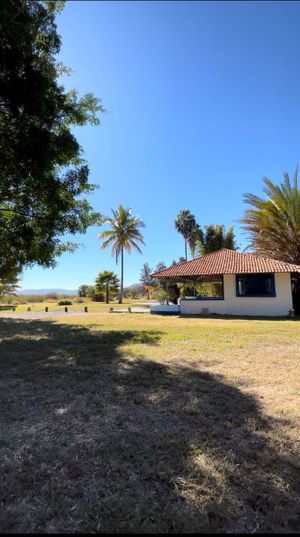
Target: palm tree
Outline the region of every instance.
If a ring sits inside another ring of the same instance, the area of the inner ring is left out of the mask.
[[[195,216],[188,210],[181,210],[178,214],[174,222],[176,230],[184,237],[185,245],[185,258],[187,261],[187,247],[188,241],[191,237],[197,226]]]
[[[205,255],[209,253],[214,252],[223,248],[235,250],[237,249],[233,227],[231,227],[226,230],[224,225],[219,224],[215,225],[211,224],[204,227],[204,232],[200,229],[200,238],[196,242],[196,247],[198,255]]]
[[[188,243],[192,257],[193,260],[197,251],[199,243],[203,243],[203,232],[200,226],[195,222],[195,226],[192,230],[188,239]]]
[[[250,205],[250,208],[245,211],[245,215],[240,221],[243,225],[243,229],[248,233],[250,240],[250,247],[254,249],[256,253],[291,263],[300,265],[300,193],[297,180],[298,168],[297,166],[292,183],[291,182],[288,173],[284,173],[284,180],[278,187],[268,178],[263,179],[265,186],[263,190],[268,199],[263,199],[249,193],[244,195],[244,201]]]
[[[116,263],[121,256],[121,282],[119,298],[119,303],[122,304],[123,294],[124,270],[124,250],[130,254],[133,249],[141,253],[142,252],[138,244],[138,242],[144,245],[144,239],[138,228],[146,226],[138,217],[131,215],[131,209],[125,209],[121,204],[117,210],[112,210],[113,216],[106,219],[105,224],[109,224],[112,229],[104,231],[99,235],[99,239],[105,239],[102,245],[102,249],[107,249],[110,245],[112,248],[112,256],[116,256]]]
[[[109,304],[110,297],[110,293],[118,291],[120,283],[117,275],[113,271],[109,271],[105,270],[105,271],[99,273],[96,279],[95,283],[95,287],[96,293],[98,293],[105,290],[106,299],[106,303]]]

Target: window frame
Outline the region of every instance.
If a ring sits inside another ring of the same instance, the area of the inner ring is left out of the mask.
[[[276,297],[275,277],[274,273],[246,273],[242,274],[236,274],[236,297],[241,298],[272,298]],[[240,294],[239,289],[239,279],[241,278],[252,277],[260,277],[258,276],[263,276],[271,279],[271,293],[269,294]]]

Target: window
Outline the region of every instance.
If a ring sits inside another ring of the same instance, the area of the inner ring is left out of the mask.
[[[275,289],[274,274],[247,274],[243,275],[236,275],[236,296],[241,297],[272,297],[276,296]]]

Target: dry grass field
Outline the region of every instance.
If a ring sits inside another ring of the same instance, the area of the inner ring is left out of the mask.
[[[103,302],[96,302],[86,299],[84,303],[78,303],[74,302],[74,297],[69,297],[73,304],[68,307],[68,311],[82,313],[84,312],[84,307],[87,306],[90,313],[103,313],[107,312],[112,308],[115,310],[128,308],[129,307],[135,307],[144,306],[149,307],[149,302],[145,299],[123,299],[123,304],[119,304],[116,300],[111,301],[108,305]],[[55,300],[46,300],[43,302],[20,304],[16,305],[16,313],[22,313],[27,312],[28,307],[30,307],[32,312],[45,312],[45,307],[48,307],[49,313],[58,312],[64,312],[65,306],[58,306],[58,299]],[[11,309],[14,305],[13,303],[10,307]],[[1,310],[1,304],[0,306],[0,312]]]
[[[299,460],[300,434],[300,326],[299,321],[177,318],[123,313],[103,314],[42,320],[0,319],[1,414],[0,463],[1,467],[0,528],[2,532],[149,532],[175,533],[179,532],[292,533],[300,530],[300,464]]]

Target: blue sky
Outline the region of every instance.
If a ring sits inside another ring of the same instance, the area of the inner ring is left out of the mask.
[[[61,60],[75,71],[66,82],[67,88],[76,87],[81,95],[90,91],[100,98],[107,112],[98,127],[88,126],[74,130],[90,167],[90,182],[100,185],[100,189],[89,198],[93,207],[106,215],[121,203],[130,208],[145,222],[143,255],[135,254],[125,257],[125,285],[138,282],[141,267],[145,261],[152,267],[163,260],[167,265],[184,253],[183,241],[174,228],[174,220],[180,209],[186,208],[192,211],[201,225],[222,223],[226,226],[235,225],[236,236],[241,249],[248,245],[237,221],[244,212],[243,193],[262,194],[262,176],[280,182],[284,171],[292,174],[299,160],[300,148],[300,2],[146,2],[124,2],[70,1],[57,19],[58,30],[62,38]],[[75,288],[84,283],[92,284],[98,272],[105,269],[119,270],[109,252],[101,250],[97,237],[101,229],[92,226],[86,234],[75,238],[85,245],[74,254],[63,254],[55,269],[25,269],[21,283],[22,288]]]

